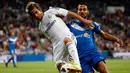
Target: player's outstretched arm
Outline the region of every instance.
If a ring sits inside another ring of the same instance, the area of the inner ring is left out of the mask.
[[[85,19],[79,15],[73,12],[69,11],[68,12],[67,16],[71,16],[71,17],[79,20],[84,23],[89,27],[95,27],[92,25],[92,21],[90,20]]]
[[[119,43],[120,47],[123,47],[123,41],[120,39],[114,36],[107,33],[103,31],[102,31],[99,33],[101,34],[99,35],[105,39],[112,41],[117,41],[115,42]]]

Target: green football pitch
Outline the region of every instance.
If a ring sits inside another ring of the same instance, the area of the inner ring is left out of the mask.
[[[55,67],[55,63],[53,62],[17,62],[17,66],[19,67],[15,68],[14,68],[11,63],[10,63],[8,68],[5,67],[5,64],[1,63],[0,64],[0,73],[58,73],[57,69]],[[114,59],[108,59],[107,61],[106,59],[106,64],[110,73],[130,73],[130,59],[128,60]]]

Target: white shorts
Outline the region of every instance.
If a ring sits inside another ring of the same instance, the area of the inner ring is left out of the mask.
[[[76,46],[76,40],[75,36],[74,36],[71,34],[66,36],[63,35],[63,38],[60,39],[55,41],[56,42],[51,43],[53,44],[53,51],[54,59],[56,62],[56,64],[60,63],[63,62],[61,63],[69,62],[69,53],[67,48],[64,43],[64,38],[67,37],[72,38],[73,44],[74,42]]]

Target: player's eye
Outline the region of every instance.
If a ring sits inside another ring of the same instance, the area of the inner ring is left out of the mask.
[[[84,11],[88,10],[84,8],[83,11]]]
[[[79,9],[79,11],[82,11],[82,9]]]

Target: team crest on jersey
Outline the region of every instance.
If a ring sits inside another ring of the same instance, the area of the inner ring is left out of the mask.
[[[84,37],[88,37],[88,33],[84,33]]]
[[[52,16],[50,15],[48,15],[48,18],[52,18]]]

